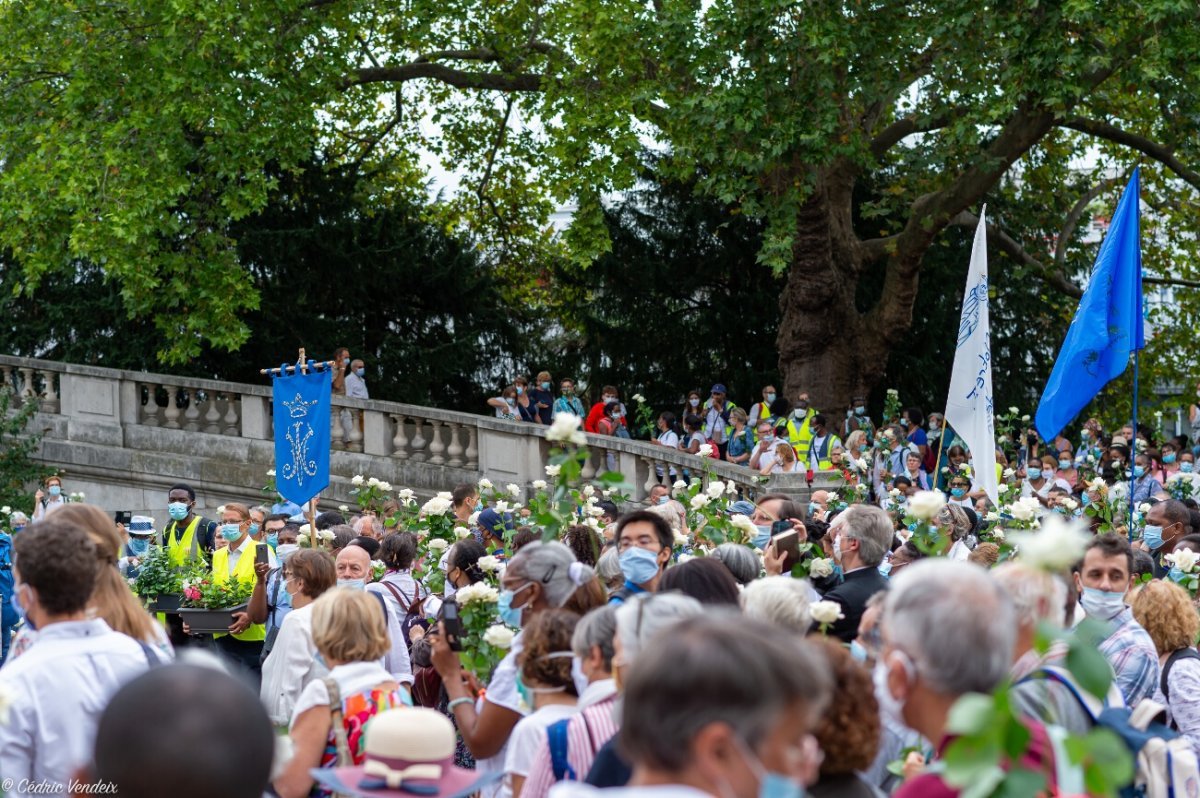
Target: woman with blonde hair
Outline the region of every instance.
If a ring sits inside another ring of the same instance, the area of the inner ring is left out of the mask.
[[[776,459],[770,466],[761,470],[762,475],[776,473],[793,473],[801,470],[795,451],[787,441],[778,441],[775,447]]]
[[[1152,701],[1168,707],[1168,721],[1185,736],[1200,756],[1200,658],[1194,646],[1200,627],[1200,618],[1187,591],[1170,581],[1154,580],[1143,584],[1132,601],[1133,617],[1151,637],[1158,653],[1161,671]]]
[[[407,694],[380,662],[391,647],[384,615],[375,596],[347,588],[337,588],[324,592],[312,605],[312,641],[329,670],[327,677],[310,681],[297,699],[289,728],[294,754],[272,785],[282,798],[301,798],[309,795],[315,784],[309,770],[362,764],[366,754],[361,737],[364,728],[373,717],[386,710],[411,704]],[[312,795],[331,796],[329,791],[319,788]]]

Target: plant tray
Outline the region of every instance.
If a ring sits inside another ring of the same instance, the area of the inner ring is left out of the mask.
[[[148,610],[152,612],[173,613],[179,610],[182,599],[182,594],[159,594],[152,599],[148,605]]]
[[[248,607],[248,601],[236,606],[215,610],[196,608],[179,608],[177,611],[183,622],[187,624],[191,633],[211,634],[222,633],[228,633],[228,628],[233,622],[232,615],[236,612],[245,612]]]

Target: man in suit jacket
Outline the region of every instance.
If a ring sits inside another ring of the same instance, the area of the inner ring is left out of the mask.
[[[827,538],[831,540],[831,550],[835,561],[841,568],[843,576],[841,581],[825,593],[824,599],[837,602],[841,607],[843,616],[830,626],[830,634],[847,643],[856,637],[860,619],[871,596],[888,588],[888,581],[877,569],[891,545],[894,534],[892,522],[881,508],[857,503],[838,515],[830,528]]]

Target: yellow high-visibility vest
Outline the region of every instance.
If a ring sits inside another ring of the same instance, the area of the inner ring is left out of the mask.
[[[242,544],[245,548],[238,558],[233,575],[239,583],[253,585],[256,579],[254,546],[258,545],[254,540],[250,539]],[[229,546],[218,549],[213,553],[212,570],[213,581],[218,584],[226,583],[230,577],[229,566]],[[263,641],[266,637],[266,629],[265,624],[253,624],[243,633],[233,635],[235,639],[246,641]]]

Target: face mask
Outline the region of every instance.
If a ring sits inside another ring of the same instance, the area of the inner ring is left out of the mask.
[[[1086,428],[1081,431],[1081,438],[1084,440],[1088,440],[1090,437],[1090,431]]]
[[[176,521],[180,521],[187,517],[188,513],[188,504],[183,502],[173,502],[168,505],[168,511],[171,518]]]
[[[266,541],[271,548],[277,550],[278,548],[278,532],[271,532],[266,535]]]
[[[541,693],[554,693],[565,692],[566,687],[545,687],[537,688],[529,687],[524,683],[522,674],[519,669],[516,676],[516,686],[519,696],[526,705],[532,709],[534,705],[533,695]],[[563,658],[575,658],[570,652],[553,652],[537,659],[541,660]]]
[[[885,561],[879,565],[877,569],[880,574],[886,578],[889,578],[892,567],[892,563]]]
[[[1080,604],[1088,615],[1103,620],[1108,620],[1119,614],[1124,608],[1124,592],[1110,592],[1084,586],[1080,600]]]
[[[858,416],[866,416],[866,410],[865,406],[857,406],[853,409]]]
[[[940,422],[936,421],[929,421],[929,427],[931,431],[935,431],[940,429]]]
[[[801,419],[805,418],[806,414],[806,410],[804,409],[798,408],[793,411],[793,417],[797,419]]]
[[[1133,473],[1136,478],[1140,478],[1144,476],[1145,472],[1145,468],[1142,466],[1135,466],[1133,469]]]
[[[774,403],[776,399],[776,394],[772,393],[768,393],[765,397],[765,402],[768,404]]]
[[[505,401],[509,407],[510,407],[514,406],[516,402],[515,398],[507,397],[506,396]]]
[[[841,536],[839,535],[834,538],[833,545],[833,559],[839,563],[842,561],[842,557]]]
[[[1164,542],[1162,537],[1163,527],[1154,525],[1145,525],[1143,533],[1143,540],[1152,551],[1155,551],[1162,547]]]
[[[131,538],[129,542],[129,547],[132,552],[137,555],[143,555],[148,551],[149,545],[149,540],[144,538]]]
[[[770,525],[755,525],[756,533],[752,542],[755,547],[761,550],[765,550],[765,548],[770,541],[771,537],[771,529]]]
[[[562,392],[564,396],[572,396],[574,392],[572,388],[562,388]]]
[[[1058,467],[1062,470],[1066,470],[1070,468],[1072,464],[1070,460],[1064,460],[1060,459],[1058,462]]]
[[[665,505],[670,499],[669,495],[661,495],[657,501],[657,505]]]
[[[498,602],[498,613],[502,622],[511,627],[518,628],[522,626],[524,607],[516,608],[512,607],[512,602],[516,594],[530,587],[532,583],[528,583],[515,590],[504,590],[500,591]]]
[[[759,757],[752,752],[747,745],[738,740],[738,747],[742,752],[743,757],[751,770],[755,772],[759,780],[757,798],[804,798],[806,793],[803,785],[779,773],[767,770]]]
[[[810,516],[814,516],[823,509],[816,502],[810,501],[808,507]]]
[[[364,578],[350,579],[343,579],[339,578],[336,585],[340,588],[348,588],[354,590],[365,590],[366,582]]]
[[[1172,464],[1176,462],[1177,457],[1175,453],[1171,452],[1172,453],[1166,453],[1162,455],[1162,462],[1165,464]]]
[[[964,488],[952,488],[951,495],[955,498],[961,498],[965,495],[966,491]]]
[[[515,390],[517,395],[520,396],[524,394],[524,388],[520,386],[517,386]]]
[[[19,590],[15,590],[10,598],[10,603],[17,614],[20,621],[26,623],[30,629],[35,629],[34,625],[27,617],[26,612],[19,599]]]
[[[1042,476],[1042,470],[1039,468],[1028,468],[1027,471],[1028,478],[1032,480],[1039,480]]]
[[[357,377],[362,378],[365,376],[365,368],[359,368],[354,371],[354,373]]]
[[[699,398],[689,398],[689,405],[694,408],[699,406]]]
[[[619,562],[622,573],[627,580],[633,584],[640,585],[650,582],[660,571],[657,553],[638,547],[631,547],[619,555]]]
[[[761,437],[762,443],[767,444],[772,444],[775,439],[774,435],[765,435]]]
[[[868,652],[857,639],[856,639],[851,642],[849,650],[851,655],[854,660],[860,663],[865,663],[869,656]]]
[[[287,543],[278,545],[276,552],[277,556],[281,563],[286,561],[289,556],[294,552],[299,549],[299,545],[295,543]]]
[[[884,723],[893,728],[905,728],[906,726],[903,716],[903,704],[891,694],[887,681],[888,668],[885,660],[878,660],[873,670],[873,680],[874,692],[880,707]]]
[[[910,423],[908,419],[903,417],[900,421],[902,427],[904,428],[908,428]]]
[[[56,497],[61,496],[61,487],[58,485],[51,485],[48,490],[49,495]]]
[[[247,533],[251,536],[256,535],[259,531],[260,527],[258,523],[251,522],[250,526]]]
[[[545,391],[549,391],[551,386],[550,382],[542,382],[540,385],[541,390]]]
[[[13,529],[13,533],[15,534],[23,530],[25,527],[24,525],[20,525],[18,526],[14,526]]]
[[[1180,464],[1180,471],[1184,473],[1192,473],[1194,469],[1194,463],[1190,461],[1185,461]]]
[[[1086,491],[1081,495],[1081,502],[1083,506],[1089,505],[1091,501],[1090,496]]]
[[[1177,566],[1173,566],[1168,573],[1168,578],[1175,583],[1182,583],[1186,577],[1182,570]]]
[[[239,524],[226,524],[221,527],[221,533],[223,538],[232,543],[240,539],[242,532]]]
[[[846,414],[847,418],[851,418],[854,416],[854,412],[855,411],[847,409]]]

